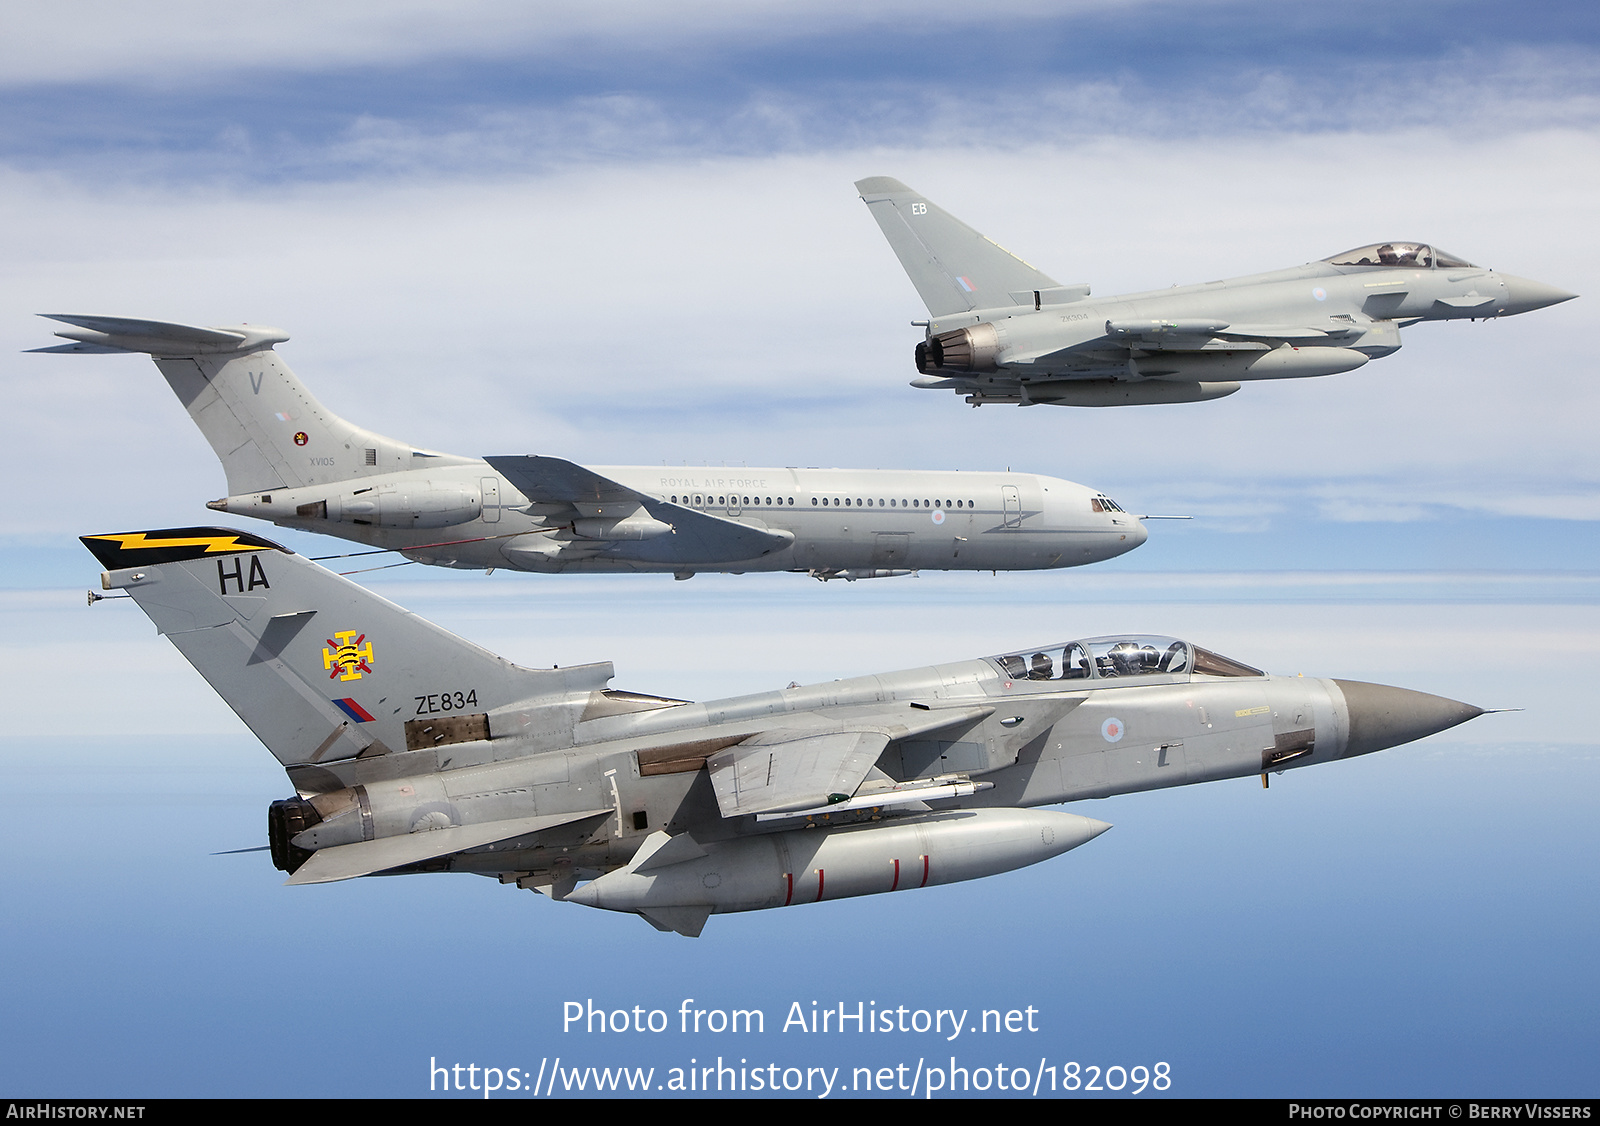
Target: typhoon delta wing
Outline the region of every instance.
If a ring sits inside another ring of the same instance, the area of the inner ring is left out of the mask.
[[[1576,296],[1551,286],[1477,266],[1426,243],[1399,241],[1369,245],[1305,265],[1252,276],[1111,297],[1092,297],[1088,284],[1059,284],[895,179],[873,176],[855,184],[929,311],[925,339],[914,348],[918,388],[953,390],[975,406],[991,403],[1109,406],[1204,401],[1234,393],[1244,381],[1339,374],[1399,350],[1401,329],[1422,321],[1491,318],[1539,309]]]
[[[426,450],[359,428],[326,410],[273,350],[288,335],[259,325],[210,328],[124,318],[50,315],[72,327],[56,334],[72,341],[42,353],[149,353],[223,464],[229,494],[207,507],[400,552],[412,561],[449,567],[554,572],[662,572],[686,579],[697,572],[791,571],[847,580],[912,574],[916,570],[1029,570],[1076,566],[1116,557],[1145,542],[1145,526],[1100,492],[1068,481],[1027,473],[821,469],[585,466],[551,456],[465,457]]]
[[[1366,682],[1275,676],[1176,638],[1129,634],[1042,645],[998,656],[700,703],[612,689],[611,663],[536,670],[511,664],[258,536],[206,527],[86,536],[107,589],[126,592],[284,766],[296,793],[269,807],[271,859],[296,885],[380,874],[468,872],[586,906],[637,914],[658,928],[697,936],[710,916],[953,883],[1025,867],[1084,844],[1109,827],[1102,821],[1042,805],[1294,769],[1377,751],[1439,732],[1481,714],[1480,708],[1435,696]]]

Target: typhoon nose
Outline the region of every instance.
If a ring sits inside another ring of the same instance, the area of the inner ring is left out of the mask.
[[[1349,735],[1344,757],[1350,757],[1404,744],[1450,728],[1484,714],[1484,710],[1465,703],[1421,692],[1364,682],[1333,680],[1343,695],[1348,716]]]
[[[1507,291],[1507,300],[1502,309],[1502,315],[1512,315],[1546,307],[1574,299],[1577,295],[1543,283],[1510,275],[1500,274],[1499,276]]]

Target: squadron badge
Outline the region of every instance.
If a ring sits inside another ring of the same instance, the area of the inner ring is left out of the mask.
[[[325,670],[331,670],[329,680],[337,676],[343,681],[357,680],[372,672],[371,664],[374,659],[372,644],[367,641],[364,633],[359,635],[354,630],[336,632],[334,639],[326,640],[323,656]]]

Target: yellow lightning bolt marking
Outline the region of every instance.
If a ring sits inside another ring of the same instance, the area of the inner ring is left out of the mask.
[[[237,536],[219,537],[202,537],[148,538],[146,533],[89,536],[85,538],[116,542],[122,550],[136,550],[187,547],[203,547],[206,554],[267,550],[264,546],[239,544]]]

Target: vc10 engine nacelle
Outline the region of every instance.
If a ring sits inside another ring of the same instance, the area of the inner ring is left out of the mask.
[[[234,496],[208,503],[207,508],[295,525],[324,521],[391,528],[436,529],[467,523],[478,518],[482,511],[482,496],[476,485],[451,481],[416,480],[356,487],[353,491],[340,491],[326,486],[310,486]]]

